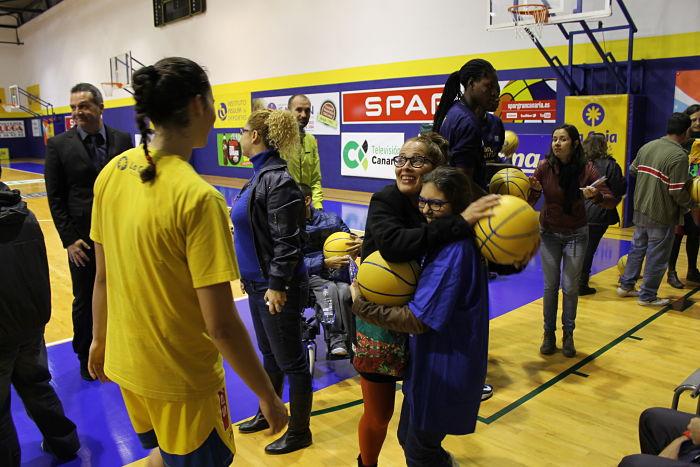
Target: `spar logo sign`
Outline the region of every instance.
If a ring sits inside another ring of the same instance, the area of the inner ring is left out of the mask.
[[[600,104],[596,103],[590,103],[585,106],[582,112],[582,118],[585,124],[589,126],[594,127],[600,125],[603,121],[605,117],[605,113],[604,109]]]
[[[352,91],[342,93],[342,123],[347,124],[388,123],[419,123],[432,122],[442,94],[443,85],[423,86]]]
[[[366,155],[368,148],[368,144],[366,140],[362,143],[361,147],[356,141],[352,140],[344,145],[342,153],[343,162],[349,169],[355,169],[361,166],[366,171],[368,167],[369,163],[368,159]]]
[[[399,154],[404,138],[404,133],[342,133],[341,140],[341,175],[346,176],[388,179],[395,180],[393,158]]]

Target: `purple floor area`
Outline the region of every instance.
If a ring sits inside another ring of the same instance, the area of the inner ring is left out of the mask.
[[[44,164],[39,163],[25,162],[10,162],[8,166],[10,168],[18,170],[40,174],[44,175]]]

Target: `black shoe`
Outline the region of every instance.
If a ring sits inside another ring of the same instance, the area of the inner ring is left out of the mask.
[[[254,417],[248,421],[243,423],[239,427],[239,432],[244,433],[253,433],[261,431],[269,428],[269,424],[258,408],[258,411]]]
[[[543,340],[542,344],[540,348],[540,353],[544,355],[549,355],[553,354],[557,351],[556,342],[555,331],[548,332],[550,331],[545,331],[544,333]]]
[[[583,284],[579,286],[579,296],[591,295],[596,293],[597,289],[591,287],[587,284]]]
[[[492,385],[488,384],[484,384],[482,390],[481,402],[490,399],[493,395],[493,389]]]
[[[298,433],[287,430],[283,436],[265,447],[265,453],[272,455],[277,455],[289,453],[308,447],[312,444],[312,435],[310,429],[305,430],[305,431]]]
[[[565,357],[571,358],[576,356],[576,351],[574,343],[573,335],[573,331],[564,331],[563,340],[562,352]]]
[[[669,270],[667,274],[667,280],[668,284],[677,289],[682,289],[684,288],[684,284],[680,281],[677,274],[675,270]]]
[[[688,271],[686,278],[687,281],[696,283],[700,283],[700,271],[696,270],[692,271]]]
[[[363,464],[362,462],[361,455],[358,455],[357,459],[357,463],[358,467],[377,467],[377,464]]]
[[[95,381],[96,379],[91,376],[88,369],[87,362],[88,361],[80,361],[80,372],[82,379],[86,381],[91,382]]]
[[[71,460],[76,458],[80,447],[79,444],[76,449],[71,451],[67,453],[59,452],[54,452],[46,442],[42,439],[40,446],[42,451],[53,456],[60,461],[66,461]]]

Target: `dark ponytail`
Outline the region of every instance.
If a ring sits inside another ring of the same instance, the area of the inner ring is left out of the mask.
[[[134,92],[136,120],[140,132],[145,156],[148,162],[148,166],[140,172],[142,182],[152,182],[156,176],[156,165],[148,150],[149,137],[153,132],[149,126],[150,121],[161,126],[184,127],[189,124],[188,105],[191,99],[197,95],[206,96],[212,90],[205,72],[199,65],[189,59],[178,57],[169,57],[159,61],[154,65],[144,67],[133,73],[132,82]]]
[[[433,123],[433,131],[439,132],[448,111],[456,99],[462,97],[460,85],[467,87],[471,81],[479,80],[494,72],[495,74],[495,69],[488,61],[481,59],[472,59],[465,64],[460,70],[451,74],[446,81],[439,105],[436,111]]]

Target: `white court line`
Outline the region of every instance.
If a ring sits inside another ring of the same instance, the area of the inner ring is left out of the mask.
[[[17,180],[13,181],[9,181],[3,182],[7,185],[10,186],[14,186],[25,185],[30,184],[45,183],[45,178],[41,178],[39,179]]]
[[[70,342],[72,341],[72,337],[56,341],[49,343],[46,344],[47,347],[49,347],[65,343]],[[234,298],[234,302],[235,302],[243,300],[247,300],[247,295],[243,297]]]

